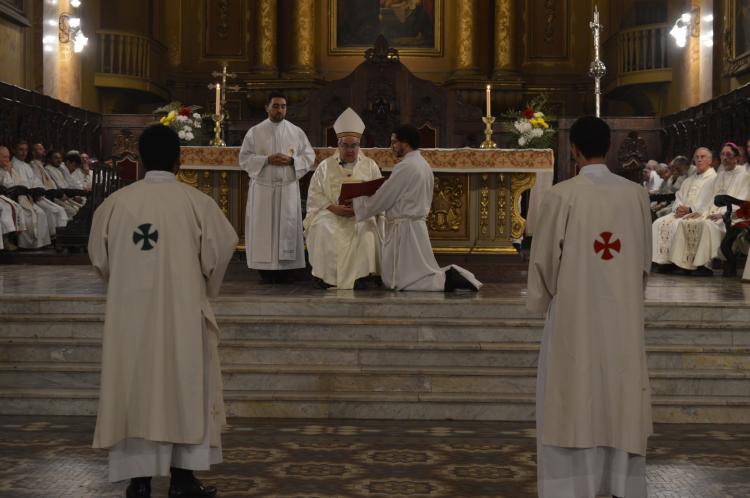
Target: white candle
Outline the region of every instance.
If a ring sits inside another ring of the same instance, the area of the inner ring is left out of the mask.
[[[486,87],[486,115],[487,117],[491,117],[491,85],[488,84]]]
[[[221,112],[221,86],[218,82],[216,85],[216,95],[215,112],[215,116],[219,116]]]

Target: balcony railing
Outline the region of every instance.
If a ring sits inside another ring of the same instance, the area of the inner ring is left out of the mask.
[[[669,82],[672,78],[672,70],[668,59],[667,40],[669,26],[665,23],[639,26],[623,30],[608,40],[604,46],[605,60],[609,70],[605,82],[605,90],[610,91],[618,87],[636,84]]]
[[[98,30],[97,35],[98,59],[96,85],[102,87],[135,89],[155,94],[167,99],[168,95],[166,88],[166,47],[149,37],[133,33],[109,30]]]

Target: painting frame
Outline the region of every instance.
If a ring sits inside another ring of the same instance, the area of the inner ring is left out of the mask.
[[[389,45],[397,50],[401,56],[442,57],[444,53],[444,32],[443,34],[445,0],[434,0],[433,39],[432,47],[401,46],[389,39]],[[359,44],[349,44],[345,46],[340,46],[338,29],[339,13],[338,5],[340,0],[328,0],[328,55],[340,56],[363,55],[365,50],[374,46],[376,36],[369,42],[363,42]]]
[[[750,13],[750,0],[725,0],[725,19],[728,21],[725,27],[724,37],[725,45],[725,60],[726,64],[725,74],[735,76],[750,71],[750,32],[742,33],[742,40],[740,40],[740,22],[739,15],[740,2],[745,2],[745,6]]]

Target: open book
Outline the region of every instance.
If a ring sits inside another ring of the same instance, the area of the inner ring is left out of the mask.
[[[374,180],[365,182],[349,181],[345,181],[342,185],[339,200],[339,204],[344,204],[344,202],[360,196],[372,196],[379,188],[385,182],[386,178],[381,178]]]

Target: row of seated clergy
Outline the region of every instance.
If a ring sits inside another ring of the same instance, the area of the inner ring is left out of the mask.
[[[669,165],[659,164],[656,168],[656,172],[662,181],[657,191],[649,191],[652,201],[651,205],[652,217],[655,219],[666,215],[672,212],[674,207],[675,195],[689,175],[695,173],[695,168],[691,166],[690,161],[684,156],[676,156]]]
[[[352,109],[346,109],[333,125],[338,139],[338,150],[330,157],[320,163],[313,174],[308,190],[306,215],[303,225],[307,248],[313,276],[318,287],[335,287],[339,289],[352,289],[362,285],[362,280],[372,275],[380,275],[381,241],[384,236],[384,217],[379,215],[357,222],[351,206],[339,205],[339,197],[343,182],[364,182],[381,178],[382,174],[376,162],[360,152],[359,144],[366,125]]]
[[[65,227],[70,219],[76,214],[85,201],[83,195],[68,197],[65,192],[83,194],[86,189],[85,175],[79,174],[77,179],[71,172],[78,171],[82,161],[80,155],[73,150],[66,155],[66,165],[62,165],[62,155],[56,152],[46,155],[42,144],[33,144],[31,162],[24,161],[28,155],[28,144],[24,141],[19,141],[14,148],[12,160],[8,148],[0,147],[0,186],[15,193],[15,200],[11,194],[3,197],[3,211],[10,211],[16,213],[9,217],[4,213],[3,234],[3,249],[15,250],[16,246],[9,238],[10,233],[16,232],[18,245],[23,248],[32,249],[44,247],[50,244],[55,236],[57,228]],[[50,160],[52,164],[44,165],[45,160]]]
[[[735,198],[746,199],[750,196],[750,176],[744,168],[738,168],[737,163],[741,156],[737,146],[728,143],[721,148],[721,161],[722,171],[717,174],[711,165],[713,157],[710,150],[703,147],[696,149],[694,156],[696,172],[685,181],[677,193],[672,212],[656,220],[652,226],[653,242],[652,260],[666,270],[678,267],[698,275],[712,275],[711,264],[714,258],[724,259],[719,247],[727,230],[723,218],[727,210],[726,206],[715,206],[714,199],[719,195],[728,195]]]

